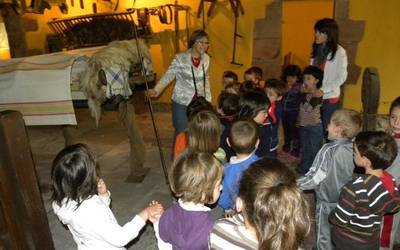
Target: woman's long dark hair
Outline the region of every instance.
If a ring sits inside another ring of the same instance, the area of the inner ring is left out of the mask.
[[[324,18],[317,21],[314,26],[314,31],[318,31],[327,35],[327,40],[326,44],[328,51],[332,53],[331,54],[330,58],[327,59],[329,60],[333,60],[335,56],[338,46],[339,27],[335,20],[330,18]],[[312,46],[312,58],[316,57],[317,49],[320,45],[321,44],[316,44],[314,40],[314,42]]]
[[[87,146],[83,144],[76,144],[67,147],[57,154],[53,162],[51,171],[52,187],[53,192],[51,199],[61,206],[62,199],[72,200],[78,203],[77,208],[85,200],[97,193],[96,157],[93,152],[91,152]]]

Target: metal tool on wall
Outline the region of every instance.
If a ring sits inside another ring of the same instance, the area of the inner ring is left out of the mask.
[[[234,16],[234,25],[233,46],[233,50],[231,64],[242,66],[244,64],[236,62],[236,52],[237,38],[243,38],[243,36],[238,33],[238,19],[240,14],[244,16],[244,10],[243,6],[240,1],[241,0],[229,0]],[[207,16],[210,17],[212,13],[212,12],[215,7],[217,0],[201,0],[199,5],[197,14],[197,18],[203,17],[203,29],[205,29],[205,2],[210,2],[211,4],[207,12]]]
[[[243,14],[242,15],[244,14],[244,9],[240,1],[241,0],[230,0],[230,3],[232,8],[234,12],[234,19],[235,17],[234,26],[233,45],[232,59],[231,64],[242,66],[244,64],[236,62],[236,46],[237,38],[243,38],[243,36],[239,34],[238,35],[237,26],[239,14]]]

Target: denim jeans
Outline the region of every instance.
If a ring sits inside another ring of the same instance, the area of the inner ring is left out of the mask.
[[[326,100],[323,100],[323,104],[321,110],[321,114],[323,129],[325,132],[330,121],[332,114],[339,108],[340,104],[340,102],[338,102],[334,104],[330,104],[328,99],[324,99]]]
[[[293,154],[294,156],[298,156],[300,150],[298,149],[300,148],[299,141],[299,129],[296,125],[297,120],[299,111],[286,111],[288,112],[283,112],[282,117],[282,121],[284,133],[284,142],[283,149],[285,152],[289,152]]]
[[[178,134],[186,129],[188,125],[187,117],[186,114],[187,106],[172,101],[172,121],[174,129],[173,143],[172,147],[173,151],[175,146],[175,141]]]
[[[300,127],[300,138],[301,146],[303,149],[303,158],[301,162],[298,167],[298,171],[304,174],[307,173],[313,162],[316,155],[320,149],[322,145],[323,135],[322,125],[321,123],[314,126],[308,127]]]

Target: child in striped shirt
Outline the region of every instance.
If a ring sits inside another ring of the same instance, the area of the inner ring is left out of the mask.
[[[357,134],[354,144],[354,161],[356,165],[365,169],[366,174],[356,177],[345,185],[342,190],[340,195],[338,204],[330,215],[330,220],[333,225],[332,234],[332,241],[336,248],[343,250],[364,249],[366,250],[379,249],[380,226],[383,215],[387,213],[393,213],[400,210],[400,195],[396,186],[393,178],[389,173],[384,170],[390,166],[397,155],[397,145],[393,138],[389,135],[383,132],[368,131]]]
[[[321,88],[323,77],[323,71],[317,67],[313,66],[309,66],[304,69],[303,76],[303,83],[301,88],[300,103],[297,125],[299,127],[300,139],[300,143],[303,150],[303,155],[301,163],[297,167],[297,171],[303,174],[307,173],[311,166],[315,157],[322,145],[323,135],[323,131],[321,117],[321,109],[323,100],[319,93],[317,90]]]
[[[210,235],[209,249],[227,249],[231,250],[244,249],[274,249],[297,250],[302,242],[308,234],[310,230],[309,206],[304,196],[297,186],[294,173],[285,165],[279,161],[274,159],[263,158],[253,163],[244,172],[240,184],[239,195],[236,201],[236,210],[241,214],[237,214],[230,218],[219,219],[215,224]]]

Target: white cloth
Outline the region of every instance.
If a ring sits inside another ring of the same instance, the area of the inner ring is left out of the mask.
[[[333,60],[327,60],[325,64],[324,70],[323,83],[321,89],[324,92],[323,99],[327,99],[340,97],[340,86],[346,81],[348,72],[347,71],[348,62],[346,52],[342,46],[338,45],[337,51]],[[327,57],[328,59],[332,57],[330,52]],[[313,62],[313,59],[311,59],[311,66]]]
[[[54,202],[52,203],[54,212],[56,214],[63,224],[67,225],[77,245],[77,250],[100,250],[125,249],[124,246],[137,236],[145,224],[145,222],[141,217],[137,215],[130,221],[121,227],[116,220],[115,217],[109,207],[110,201],[110,197],[103,197],[95,195],[90,198],[82,202],[80,206],[76,208],[77,203],[73,201],[66,202],[66,200],[62,201],[61,207]]]
[[[78,55],[52,54],[47,55],[19,58],[15,58],[8,60],[0,61],[0,111],[5,110],[16,110],[21,112],[25,121],[26,125],[77,125],[73,106],[70,87],[71,81],[71,68],[75,61],[82,57]]]
[[[132,92],[129,85],[128,76],[128,72],[127,72],[117,65],[114,66],[106,68],[102,68],[105,74],[107,82],[106,91],[106,98],[110,98],[116,95],[120,95],[124,97],[124,99],[128,99],[131,94],[132,96]]]
[[[195,90],[192,72],[192,67],[195,78],[197,91],[199,96],[205,96],[207,100],[211,102],[211,95],[209,77],[208,72],[210,60],[208,54],[202,54],[200,64],[197,68],[192,66],[191,55],[191,48],[183,53],[177,54],[171,63],[166,72],[161,78],[155,87],[156,92],[160,94],[175,78],[176,80],[175,86],[173,91],[172,100],[178,103],[186,106],[190,103],[192,99],[195,94]],[[205,86],[204,85],[204,80],[206,81]],[[204,65],[204,71],[202,70]]]

